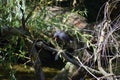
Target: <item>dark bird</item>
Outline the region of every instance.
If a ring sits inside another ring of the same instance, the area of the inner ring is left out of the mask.
[[[56,32],[54,33],[54,39],[57,41],[58,44],[59,44],[59,46],[60,46],[67,51],[66,52],[68,52],[68,53],[66,53],[68,57],[69,56],[71,59],[73,55],[71,53],[73,53],[74,52],[73,45],[72,45],[72,42],[73,42],[72,36],[68,35],[67,33],[61,30],[56,30]],[[56,59],[58,58],[56,57]],[[69,53],[69,54],[68,53]]]
[[[54,37],[55,39],[60,41],[60,40],[64,42],[71,42],[71,40],[67,33],[63,32],[65,31],[58,30],[54,33]]]

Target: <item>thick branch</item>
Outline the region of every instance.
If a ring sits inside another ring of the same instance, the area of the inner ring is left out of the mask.
[[[74,56],[72,59],[67,56],[66,52],[63,51],[61,54],[66,60],[66,61],[70,62],[76,66],[79,67],[81,67],[81,63],[80,65]],[[36,45],[40,47],[44,47],[43,48],[54,52],[58,52],[59,50],[56,49],[48,46],[44,44],[44,43],[40,41],[41,42],[37,42]],[[87,69],[93,73],[98,74],[100,74],[101,76],[101,72],[96,70],[84,65]]]
[[[42,42],[38,42],[36,45],[40,47],[44,47],[43,48],[54,52],[58,52],[60,51],[56,49],[48,46],[46,45]],[[79,66],[77,62],[67,56],[65,52],[63,51],[61,54],[67,61],[72,63],[73,64],[77,66]]]

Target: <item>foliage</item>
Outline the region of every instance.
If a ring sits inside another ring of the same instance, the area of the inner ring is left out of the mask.
[[[92,73],[92,71],[97,73],[96,74],[104,75],[101,77],[105,77],[110,75],[114,76],[112,68],[112,63],[113,59],[119,57],[119,44],[117,40],[119,39],[119,36],[117,31],[119,30],[119,16],[115,19],[112,21],[110,14],[113,9],[112,10],[112,5],[116,6],[114,5],[118,4],[114,2],[109,3],[108,1],[109,6],[105,6],[104,14],[104,18],[102,22],[94,28],[97,30],[89,29],[87,28],[91,26],[87,25],[86,19],[83,17],[86,17],[88,13],[86,7],[85,9],[84,1],[81,1],[78,5],[79,0],[71,0],[70,6],[69,7],[73,10],[70,10],[66,8],[57,7],[59,4],[55,7],[50,7],[56,4],[57,0],[45,0],[1,0],[0,3],[0,13],[1,11],[0,18],[1,35],[0,40],[0,62],[5,69],[10,71],[10,80],[16,80],[15,75],[13,75],[17,72],[13,69],[13,65],[18,63],[19,60],[24,61],[24,64],[27,64],[27,62],[31,61],[31,57],[30,59],[29,56],[35,57],[34,64],[34,65],[36,72],[40,72],[36,70],[36,66],[41,68],[41,64],[37,63],[37,59],[39,63],[40,61],[38,57],[40,54],[41,49],[45,48],[45,50],[49,49],[56,53],[56,58],[57,60],[59,56],[60,57],[68,62],[70,62],[76,66],[81,67],[94,77],[94,78],[99,79],[96,75]],[[63,43],[59,44],[53,37],[54,33],[56,30],[60,30],[66,32],[71,38],[72,36],[73,43],[71,43],[67,42],[67,44]],[[110,69],[103,69],[104,67],[101,62],[98,62],[102,60],[102,59],[100,54],[104,54],[104,56],[108,59],[105,59],[105,61],[109,60],[109,65]],[[114,50],[114,55],[112,55],[112,58],[108,58],[109,51],[104,50],[111,49],[110,51]],[[69,52],[69,48],[74,50]],[[98,61],[97,65],[96,65],[95,61]],[[87,64],[91,63],[94,65],[89,65]],[[109,70],[110,74],[106,72]],[[76,8],[80,7],[80,9],[79,10]],[[85,28],[86,24],[88,27]],[[68,1],[70,0],[66,0],[64,1]],[[105,51],[108,55],[106,55]],[[87,55],[85,54],[89,54],[89,56]],[[62,3],[61,1],[60,4]],[[103,37],[104,34],[104,39]],[[97,66],[98,68],[95,67]]]

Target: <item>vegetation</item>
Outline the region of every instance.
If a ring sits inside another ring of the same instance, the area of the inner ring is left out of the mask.
[[[19,74],[18,69],[20,69],[18,65],[22,64],[25,68],[25,74],[29,73],[31,74],[35,73],[35,77],[33,74],[32,78],[39,80],[44,80],[48,79],[46,75],[46,71],[43,67],[45,66],[55,68],[52,72],[55,74],[51,80],[78,80],[82,79],[89,80],[95,79],[100,80],[104,79],[111,80],[119,79],[120,71],[119,65],[120,49],[120,38],[119,34],[120,24],[120,4],[119,0],[111,0],[105,1],[105,0],[90,2],[87,0],[80,0],[82,1],[76,0],[0,0],[0,28],[1,32],[0,41],[0,70],[6,71],[10,80],[19,80]],[[100,6],[97,7],[95,11],[96,14],[93,16],[91,12],[93,11],[89,4],[95,4],[100,2]],[[55,34],[58,31],[62,31],[56,37]],[[31,67],[30,69],[28,66],[34,67],[34,71]],[[62,69],[61,71],[55,69]],[[22,72],[24,73],[24,70],[21,69]],[[5,75],[7,74],[1,73]],[[96,16],[96,21],[95,19]]]

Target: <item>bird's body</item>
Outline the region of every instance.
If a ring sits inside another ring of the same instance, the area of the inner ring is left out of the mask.
[[[74,49],[73,48],[72,41],[73,43],[72,37],[65,32],[61,30],[56,30],[55,34],[54,32],[54,37],[57,42],[59,46],[65,50],[70,53],[73,53]],[[66,54],[70,57],[72,57],[72,54]]]

